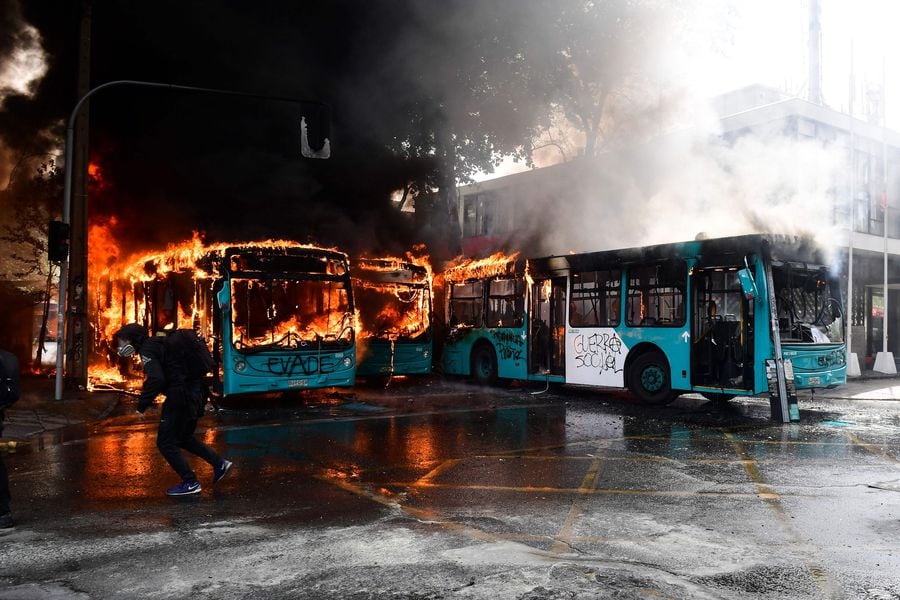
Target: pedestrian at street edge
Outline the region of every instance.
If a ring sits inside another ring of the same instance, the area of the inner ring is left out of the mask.
[[[0,349],[0,436],[2,436],[6,408],[18,400],[20,396],[20,385],[19,362],[15,355],[5,350]],[[9,486],[8,472],[1,453],[0,456],[0,529],[8,529],[15,526],[10,511],[10,504],[11,496]]]
[[[143,414],[159,394],[164,395],[157,436],[157,446],[161,454],[182,479],[181,483],[167,490],[167,496],[183,496],[201,493],[201,485],[182,453],[181,448],[196,455],[213,466],[213,483],[220,481],[231,469],[233,463],[222,458],[211,448],[194,437],[198,419],[203,413],[209,390],[203,378],[209,369],[203,358],[197,356],[199,352],[208,352],[193,330],[177,330],[164,337],[149,337],[147,328],[132,322],[116,332],[114,338],[119,357],[129,357],[137,353],[140,357],[145,377],[136,410]]]

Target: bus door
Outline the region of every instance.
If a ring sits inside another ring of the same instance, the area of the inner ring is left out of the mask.
[[[565,375],[565,325],[567,280],[564,276],[550,279],[534,280],[531,297],[532,302],[529,338],[531,342],[529,349],[529,372],[534,373],[548,373],[554,375]]]
[[[738,276],[739,265],[709,268],[694,268],[692,278],[692,304],[691,345],[692,385],[701,388],[718,388],[717,393],[727,393],[723,390],[753,390],[754,370],[753,315],[754,303],[745,299]]]

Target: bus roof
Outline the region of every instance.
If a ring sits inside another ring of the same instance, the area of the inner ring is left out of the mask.
[[[684,258],[697,258],[701,264],[709,264],[728,259],[740,260],[748,254],[756,254],[783,261],[822,262],[822,249],[810,238],[806,237],[771,234],[749,234],[737,236],[695,240],[638,247],[633,247],[575,254],[549,256],[529,259],[529,265],[536,274],[544,272],[549,273],[571,269],[579,270],[595,268],[599,265],[615,266],[653,262],[679,257]]]

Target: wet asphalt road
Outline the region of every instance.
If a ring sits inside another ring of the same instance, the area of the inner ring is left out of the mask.
[[[69,429],[4,457],[11,473],[17,529],[0,535],[0,598],[316,598],[333,599],[516,598],[900,598],[900,492],[870,487],[875,482],[900,482],[900,402],[818,398],[801,402],[801,424],[772,424],[765,399],[748,399],[721,405],[691,395],[659,409],[639,406],[626,394],[579,390],[512,387],[485,390],[460,382],[421,382],[396,381],[386,390],[323,391],[259,406],[232,405],[201,421],[201,437],[236,464],[232,474],[215,486],[204,462],[195,466],[204,488],[200,496],[173,501],[162,494],[176,479],[155,449],[156,412],[139,419],[127,398],[113,416],[89,429]]]

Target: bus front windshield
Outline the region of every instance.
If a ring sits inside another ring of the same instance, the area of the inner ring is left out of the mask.
[[[232,330],[234,347],[242,352],[302,348],[315,344],[329,344],[338,347],[348,346],[353,340],[353,320],[348,289],[344,281],[297,279],[240,279],[231,280],[232,302]]]
[[[777,263],[772,266],[780,336],[783,341],[809,343],[834,343],[843,341],[843,312],[838,284],[829,275],[825,267],[800,263]]]
[[[394,284],[374,284],[366,282],[358,282],[354,289],[355,304],[359,310],[360,320],[363,325],[363,336],[389,340],[404,339],[402,340],[426,339],[430,333],[430,310],[431,303],[429,289],[424,286],[398,283]]]

